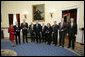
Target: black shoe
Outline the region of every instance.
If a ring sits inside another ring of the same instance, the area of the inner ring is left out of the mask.
[[[57,44],[54,45],[57,46]]]
[[[14,45],[10,47],[15,47],[15,45]]]
[[[58,47],[60,46],[62,45],[58,45]]]
[[[56,47],[56,44],[55,45]]]
[[[41,43],[40,41],[39,43]]]
[[[46,45],[46,42],[45,43]]]
[[[71,49],[74,50],[74,48]]]
[[[71,49],[74,50],[74,48]]]
[[[54,45],[54,42],[53,43]]]
[[[36,41],[37,43],[39,42],[37,41]]]
[[[23,43],[25,43],[24,41]]]
[[[71,47],[66,47],[69,48]]]
[[[65,47],[63,46],[62,46],[63,48]]]

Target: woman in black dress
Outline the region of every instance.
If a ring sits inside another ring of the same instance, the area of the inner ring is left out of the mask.
[[[52,35],[51,37],[52,33],[52,28],[50,24],[51,23],[47,23],[47,25],[45,31],[45,42],[49,42],[48,43],[46,43],[50,45],[52,40]]]

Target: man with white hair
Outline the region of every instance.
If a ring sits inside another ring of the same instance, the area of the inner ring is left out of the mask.
[[[78,24],[74,23],[74,18],[71,18],[70,21],[71,21],[68,25],[68,33],[67,34],[69,38],[69,43],[68,48],[70,48],[71,46],[71,42],[72,40],[72,49],[76,48],[75,47],[75,40],[77,32],[77,25]]]
[[[27,24],[25,19],[23,19],[23,23],[21,23],[22,34],[23,42],[24,43],[25,43],[24,39],[26,39],[27,44],[28,43],[27,39],[27,35],[28,23]]]

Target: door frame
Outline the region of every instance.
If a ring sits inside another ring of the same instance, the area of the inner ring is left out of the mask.
[[[80,6],[79,5],[75,5],[73,6],[65,7],[60,9],[59,18],[59,23],[61,21],[62,15],[62,11],[65,10],[73,9],[77,9],[77,33],[76,42],[78,42],[79,29],[79,23],[80,15],[79,17],[80,10]]]

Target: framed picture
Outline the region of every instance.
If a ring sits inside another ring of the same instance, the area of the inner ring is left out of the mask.
[[[45,9],[44,4],[37,4],[39,5],[34,5],[32,6],[33,12],[32,17],[33,15],[33,22],[36,21],[45,21]]]

